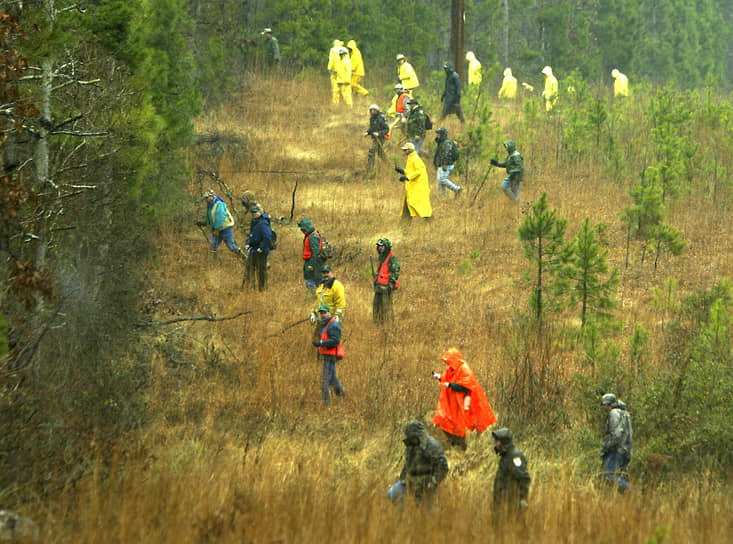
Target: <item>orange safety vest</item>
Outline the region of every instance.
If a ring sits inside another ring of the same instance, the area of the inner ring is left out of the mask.
[[[302,257],[305,260],[310,260],[312,256],[312,252],[310,248],[310,244],[308,242],[309,238],[312,233],[307,233],[304,238],[304,243],[303,241],[304,247]],[[319,241],[319,253],[322,248],[322,244],[320,235],[317,230],[313,231],[318,235]]]
[[[404,107],[404,103],[405,99],[409,96],[409,92],[405,92],[401,94],[400,95],[396,103],[395,110],[399,113],[403,113],[405,112]]]
[[[391,250],[380,267],[378,275],[375,279],[375,283],[381,285],[389,285],[389,261],[393,255],[393,253]],[[399,281],[396,281],[395,284],[394,289],[398,289],[399,285]]]
[[[318,346],[318,353],[322,355],[331,355],[336,356],[340,359],[344,357],[344,352],[343,347],[341,341],[336,347],[329,348],[322,346]],[[327,332],[329,325],[336,319],[333,316],[326,325],[322,329],[320,340],[325,341],[329,339]]]

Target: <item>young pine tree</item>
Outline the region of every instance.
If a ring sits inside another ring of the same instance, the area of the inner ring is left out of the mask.
[[[602,250],[596,239],[595,231],[602,233],[605,228],[605,224],[601,223],[592,227],[587,216],[579,231],[567,249],[565,261],[559,271],[556,286],[556,294],[569,294],[571,308],[581,305],[581,327],[585,326],[587,318],[590,314],[594,314],[597,319],[605,319],[610,317],[609,311],[616,307],[615,294],[615,289],[619,282],[619,272],[616,267],[609,275],[609,268],[606,262],[607,250]]]
[[[530,300],[538,326],[538,331],[541,327],[544,301],[543,294],[548,291],[549,278],[555,276],[562,261],[564,246],[564,235],[567,224],[567,220],[559,218],[556,209],[550,210],[547,203],[547,194],[543,193],[539,199],[532,207],[531,212],[519,228],[518,235],[523,244],[526,258],[532,262],[535,266],[536,279]]]

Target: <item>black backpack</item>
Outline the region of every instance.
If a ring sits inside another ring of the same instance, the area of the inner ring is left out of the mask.
[[[271,229],[270,249],[272,250],[277,249],[278,240],[277,236],[277,232],[275,230]]]
[[[458,149],[455,143],[451,140],[450,139],[451,147],[451,159],[452,163],[454,163],[458,161],[460,154]]]
[[[425,129],[427,130],[431,130],[433,127],[433,123],[426,111],[425,114]]]

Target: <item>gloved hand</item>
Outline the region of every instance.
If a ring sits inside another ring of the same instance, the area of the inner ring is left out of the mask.
[[[400,174],[404,175],[405,174],[405,170],[403,168],[395,166],[395,171]]]
[[[464,411],[469,411],[471,403],[471,396],[467,395],[465,396],[464,397]]]
[[[196,220],[195,222],[196,226],[205,226],[206,222],[202,220]]]
[[[213,235],[216,237],[219,237],[220,231],[217,229],[213,231]]]
[[[433,373],[432,376],[434,379],[439,380],[440,380],[441,376],[441,375],[437,373]]]
[[[490,161],[490,164],[494,166],[498,166],[498,160],[494,158],[493,157]]]
[[[262,253],[263,252],[261,248],[257,248],[256,252],[258,253]]]
[[[318,347],[322,346],[321,345],[321,340],[315,340],[311,343],[313,343],[313,346]]]
[[[525,500],[523,499],[519,501],[519,505],[521,510],[525,510],[528,509],[528,502]]]
[[[400,175],[399,181],[404,182],[409,180],[409,178],[407,176],[403,175],[401,177]]]
[[[315,324],[317,319],[315,312],[311,312],[310,316],[310,320],[312,324]]]
[[[334,318],[334,319],[336,322],[340,322],[341,321],[341,317],[339,315],[335,315]]]
[[[308,272],[312,272],[314,269],[315,268],[311,265],[308,265],[306,268],[306,269]]]
[[[450,384],[449,382],[443,382],[442,385],[443,386],[446,388],[449,388]]]

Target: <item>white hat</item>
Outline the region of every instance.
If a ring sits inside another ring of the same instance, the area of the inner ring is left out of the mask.
[[[401,148],[402,150],[406,150],[415,151],[415,147],[413,143],[411,142],[407,142]]]
[[[398,61],[406,58],[402,53],[396,55],[396,60]]]

